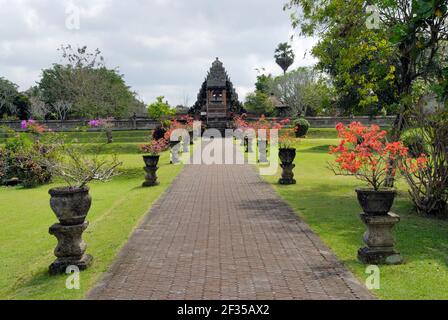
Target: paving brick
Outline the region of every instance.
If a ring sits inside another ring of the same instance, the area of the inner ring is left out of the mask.
[[[259,177],[254,167],[247,165],[187,165],[169,189],[155,205],[118,256],[110,270],[89,294],[88,299],[239,299],[371,299],[372,295],[342,265],[325,245],[275,192],[272,187]]]

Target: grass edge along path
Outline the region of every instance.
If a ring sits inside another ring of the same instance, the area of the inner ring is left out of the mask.
[[[144,180],[143,161],[140,155],[124,156],[127,163],[132,161],[130,173],[116,178],[112,181],[104,184],[94,183],[91,187],[91,193],[93,200],[92,208],[87,218],[90,224],[83,237],[87,244],[87,252],[94,257],[94,264],[87,270],[80,273],[81,290],[67,290],[66,285],[67,275],[51,277],[48,274],[48,266],[55,259],[53,252],[56,245],[56,239],[48,234],[48,228],[58,221],[49,207],[47,190],[52,187],[47,185],[37,189],[25,190],[8,190],[4,195],[0,194],[0,201],[2,196],[7,197],[7,192],[25,192],[20,195],[24,197],[35,192],[36,203],[35,207],[31,206],[25,213],[17,212],[17,224],[24,228],[21,232],[7,231],[1,236],[10,247],[0,248],[1,265],[7,267],[10,273],[8,278],[4,273],[0,281],[0,299],[27,299],[62,300],[83,299],[88,292],[108,269],[121,249],[152,206],[166,191],[182,169],[182,165],[169,165],[169,153],[165,151],[160,160],[160,168],[158,172],[160,185],[152,188],[142,188],[141,184]],[[12,217],[8,217],[5,209],[4,216],[0,212],[0,222],[6,223]],[[45,212],[33,212],[42,208]],[[28,235],[28,239],[23,239],[23,235]],[[28,221],[29,215],[35,215]],[[11,203],[4,203],[5,208]]]
[[[276,191],[310,227],[335,254],[340,261],[364,284],[370,274],[366,273],[366,266],[357,261],[357,250],[364,246],[362,239],[365,228],[359,217],[361,210],[356,199],[355,188],[363,183],[352,177],[337,177],[326,167],[327,161],[334,159],[328,153],[328,145],[338,144],[338,139],[305,139],[296,145],[297,151],[295,174],[297,185],[283,186],[278,184],[279,175],[261,177],[273,186]],[[406,184],[402,179],[398,184],[399,193],[392,211],[401,215],[401,221],[394,230],[396,249],[405,257],[405,264],[396,266],[380,266],[380,290],[371,290],[379,299],[448,299],[448,221],[438,220],[420,216],[413,212],[411,202],[408,197]]]

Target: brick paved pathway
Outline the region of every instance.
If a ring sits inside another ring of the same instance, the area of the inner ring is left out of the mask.
[[[332,299],[371,299],[370,293],[340,264],[332,253],[309,228],[275,192],[272,187],[263,181],[251,165],[187,165],[167,192],[156,204],[119,255],[110,270],[90,293],[87,299]]]

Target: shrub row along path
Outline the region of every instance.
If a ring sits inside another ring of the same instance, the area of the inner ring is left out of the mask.
[[[270,185],[262,180],[253,166],[246,165],[186,165],[184,169],[136,230],[117,258],[112,267],[89,294],[87,299],[278,299],[372,299],[370,293],[335,257],[332,253],[310,229],[276,193]]]

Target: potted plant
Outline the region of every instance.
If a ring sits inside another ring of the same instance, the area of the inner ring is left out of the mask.
[[[83,223],[90,208],[91,201],[88,184],[93,181],[97,181],[106,182],[118,174],[117,169],[121,164],[114,155],[111,161],[97,153],[92,156],[87,156],[81,153],[73,147],[63,147],[63,151],[66,157],[61,161],[49,163],[50,169],[54,176],[62,178],[68,185],[54,188],[49,190],[51,207],[62,225],[71,225]]]
[[[169,142],[168,143],[171,151],[171,159],[170,163],[173,164],[177,164],[181,161],[179,159],[180,143],[179,138],[177,138],[177,140],[174,139],[173,134],[177,129],[181,129],[183,128],[181,124],[176,120],[172,120],[171,122],[170,120],[170,126],[165,135],[164,139]]]
[[[295,167],[294,161],[296,157],[296,150],[293,146],[295,140],[291,137],[289,132],[285,132],[280,136],[279,145],[279,156],[281,163],[282,172],[282,176],[278,183],[283,185],[287,185],[296,184],[296,180],[294,178],[294,174],[293,170]]]
[[[92,120],[88,122],[88,125],[92,128],[98,128],[105,131],[107,140],[108,145],[109,144],[113,143],[113,135],[112,131],[114,126],[113,119],[114,118],[108,118],[106,119],[102,119]]]
[[[294,120],[294,129],[296,137],[301,138],[306,136],[308,132],[310,127],[310,123],[304,118],[299,118]]]
[[[82,239],[82,235],[89,225],[85,220],[91,206],[92,199],[89,193],[88,183],[95,180],[104,182],[110,180],[113,176],[117,175],[117,169],[121,164],[115,157],[111,160],[99,156],[97,152],[94,156],[86,156],[80,153],[74,148],[65,147],[63,150],[66,156],[63,160],[51,166],[54,175],[63,178],[68,185],[63,187],[54,188],[48,191],[51,197],[50,201],[50,205],[60,222],[50,227],[49,233],[57,238],[58,244],[54,252],[57,259],[50,265],[49,270],[52,275],[64,273],[69,266],[77,266],[80,270],[84,270],[90,266],[92,259],[90,255],[85,254],[87,246]]]
[[[184,128],[188,131],[190,140],[190,145],[194,145],[194,121],[193,117],[189,116],[186,116],[182,119],[185,121],[185,124]]]
[[[395,243],[392,231],[393,227],[401,220],[397,214],[390,212],[397,192],[394,188],[387,187],[386,183],[390,176],[395,176],[398,170],[423,170],[426,162],[426,156],[422,155],[416,159],[409,157],[409,152],[402,142],[396,142],[388,143],[386,138],[387,132],[374,125],[367,127],[358,122],[354,122],[347,126],[339,123],[336,128],[341,139],[339,146],[330,148],[330,153],[336,155],[335,164],[330,164],[330,168],[338,175],[352,175],[364,182],[368,185],[356,189],[358,201],[363,210],[360,216],[367,229],[363,239],[367,246],[358,250],[358,259],[364,264],[399,264],[403,262],[403,258],[394,248]]]
[[[337,175],[351,175],[366,183],[367,187],[360,187],[356,189],[358,200],[365,213],[369,215],[387,215],[392,207],[397,193],[395,189],[386,186],[386,182],[389,175],[395,175],[397,169],[404,169],[403,165],[398,167],[398,163],[405,161],[405,162],[414,161],[409,155],[408,149],[400,142],[388,143],[386,139],[387,132],[374,125],[367,127],[358,122],[354,122],[348,126],[341,124],[337,125],[338,136],[342,139],[338,147],[330,147],[330,153],[336,155],[335,164],[329,166]],[[423,157],[415,160],[421,167]]]
[[[147,174],[145,178],[147,180],[143,183],[143,187],[149,187],[154,186],[159,184],[157,180],[158,178],[156,173],[158,169],[158,165],[160,157],[160,153],[161,153],[167,149],[167,142],[164,138],[157,140],[153,140],[148,144],[144,144],[139,147],[142,152],[147,154],[142,156],[145,163],[145,170]]]

